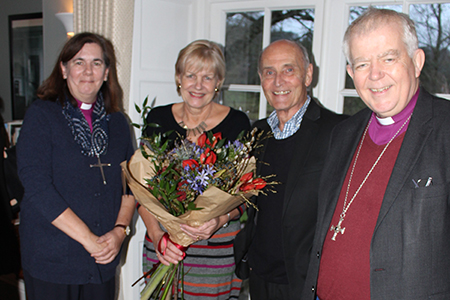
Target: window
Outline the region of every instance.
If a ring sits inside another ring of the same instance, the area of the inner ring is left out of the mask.
[[[426,57],[425,64],[420,77],[421,84],[431,93],[436,94],[450,94],[450,3],[446,3],[438,4],[434,3],[432,4],[415,4],[410,6],[410,17],[415,21],[417,34],[419,39],[419,47],[424,50]]]
[[[281,39],[288,39],[300,42],[312,53],[315,13],[315,8],[305,8],[305,9],[259,10],[226,12],[225,45],[224,49],[227,66],[226,79],[224,83],[224,91],[222,95],[222,103],[244,111],[252,121],[265,117],[274,110],[266,104],[265,98],[261,95],[260,80],[257,72],[259,56],[263,48],[273,41]]]
[[[431,3],[427,4],[393,5],[374,5],[375,7],[392,9],[401,12],[408,8],[410,17],[415,23],[419,42],[419,47],[424,50],[426,57],[425,63],[420,76],[421,85],[425,87],[429,92],[450,99],[450,3]],[[344,97],[343,112],[350,115],[355,113],[365,107],[362,101],[357,94],[352,81],[350,77],[346,73],[345,88],[342,93]],[[351,6],[349,13],[349,25],[353,21],[367,9],[367,6]]]
[[[345,91],[343,113],[345,114],[352,115],[365,108],[366,106],[363,101],[359,97],[356,91],[352,79],[344,69],[345,77]],[[349,25],[361,15],[369,6],[351,6],[349,10]],[[402,11],[402,5],[373,5],[377,8],[382,8],[394,10],[398,12]]]

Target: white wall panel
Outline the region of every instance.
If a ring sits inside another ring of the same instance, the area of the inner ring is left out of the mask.
[[[156,105],[158,106],[181,101],[177,94],[174,79],[174,66],[179,51],[193,39],[196,24],[192,15],[198,13],[193,11],[193,0],[135,0],[131,85],[130,98],[128,110],[132,122],[141,123],[140,116],[134,108],[134,103],[141,105],[146,96],[151,100],[157,96]],[[140,290],[144,287],[142,282],[134,287],[130,285],[142,275],[142,253],[143,241],[146,229],[140,217],[136,214],[133,224],[133,235],[130,239],[124,264],[121,269],[119,300],[140,299]],[[137,138],[141,135],[137,129],[135,133]]]
[[[156,71],[167,72],[173,74],[173,67],[180,49],[185,46],[189,40],[191,27],[189,23],[189,16],[190,4],[179,4],[168,1],[142,1],[141,19],[140,50],[140,63],[139,65],[142,70],[150,71],[157,76],[155,79],[159,78],[158,74],[153,73]]]

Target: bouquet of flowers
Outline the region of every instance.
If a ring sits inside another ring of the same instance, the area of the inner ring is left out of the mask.
[[[186,139],[179,142],[171,150],[161,134],[148,138],[144,138],[141,146],[129,161],[121,164],[130,187],[139,203],[150,211],[169,233],[163,237],[160,242],[166,243],[168,239],[185,251],[189,245],[196,242],[180,229],[180,224],[187,224],[191,226],[198,226],[211,219],[227,213],[244,202],[253,205],[248,199],[262,190],[267,185],[266,178],[255,177],[256,159],[250,155],[259,137],[254,130],[244,138],[241,137],[234,141],[227,141],[221,137],[220,133],[212,134],[211,132],[203,133],[198,139],[197,144],[191,142]],[[181,273],[181,298],[183,287],[182,261],[179,266],[159,264],[156,268],[152,269],[147,285],[141,293],[141,299],[169,299],[171,292],[177,293],[178,273]]]

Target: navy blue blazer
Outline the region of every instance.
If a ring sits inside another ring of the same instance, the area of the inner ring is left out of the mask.
[[[25,189],[25,194],[21,204],[21,219],[20,230],[22,265],[33,277],[54,283],[73,284],[101,283],[113,277],[120,255],[111,263],[106,265],[97,264],[84,247],[50,223],[69,207],[82,219],[94,234],[100,236],[113,229],[121,203],[122,187],[120,163],[130,158],[133,153],[133,147],[130,128],[124,115],[120,112],[111,114],[109,122],[109,143],[106,153],[100,156],[103,163],[111,163],[111,167],[104,167],[107,185],[103,184],[102,177],[99,168],[90,168],[90,164],[97,164],[97,158],[83,155],[80,148],[73,136],[59,102],[37,100],[28,108],[20,134],[17,146],[17,154],[19,175]]]
[[[421,87],[419,97],[415,107],[385,193],[370,245],[370,291],[372,300],[397,299],[450,299],[450,208],[450,101],[432,96]],[[315,289],[320,265],[321,251],[339,196],[340,191],[355,150],[372,112],[367,108],[335,127],[319,190],[319,207],[316,234],[307,277],[302,299],[315,299]],[[432,186],[416,188],[412,180],[425,179],[432,176]]]

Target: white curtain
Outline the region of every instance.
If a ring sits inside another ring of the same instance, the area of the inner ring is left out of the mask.
[[[129,100],[131,71],[132,42],[133,30],[134,6],[134,0],[73,0],[74,14],[74,32],[77,33],[88,31],[100,34],[111,40],[115,48],[116,56],[118,64],[117,66],[119,81],[124,92],[124,108],[127,109]]]

